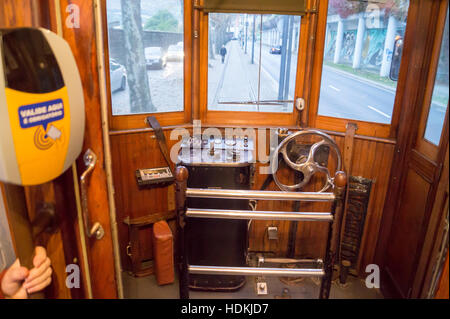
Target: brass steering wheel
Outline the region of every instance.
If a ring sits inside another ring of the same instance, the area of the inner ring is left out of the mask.
[[[282,191],[294,191],[303,187],[308,184],[311,178],[315,173],[320,172],[326,174],[326,182],[323,188],[318,192],[324,192],[329,188],[334,186],[334,177],[332,177],[327,167],[325,167],[316,162],[314,158],[315,154],[319,148],[326,145],[335,151],[336,155],[336,171],[341,171],[341,154],[337,145],[333,139],[325,133],[315,130],[303,130],[294,133],[286,137],[278,146],[274,152],[271,162],[271,169],[273,176],[275,182]],[[289,158],[287,148],[290,142],[294,141],[297,136],[306,136],[308,135],[313,135],[320,136],[322,140],[312,145],[307,156],[301,156],[294,162]],[[298,184],[292,185],[288,185],[281,183],[276,174],[279,162],[278,159],[279,153],[281,153],[286,164],[292,169],[302,173],[303,179]]]

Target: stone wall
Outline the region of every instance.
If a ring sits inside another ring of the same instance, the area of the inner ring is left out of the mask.
[[[166,52],[169,46],[183,41],[183,33],[168,32],[154,31],[144,31],[144,47],[162,47],[164,53]],[[124,59],[125,55],[124,36],[124,31],[121,29],[116,29],[110,28],[108,32],[109,32],[109,52],[110,58],[116,60],[118,63],[123,64],[125,63]]]

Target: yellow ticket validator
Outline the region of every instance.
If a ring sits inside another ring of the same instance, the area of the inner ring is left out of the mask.
[[[48,30],[31,28],[20,28],[16,29],[0,29],[0,120],[0,181],[24,186],[41,184],[53,180],[69,168],[80,154],[83,143],[85,121],[83,92],[79,72],[74,58],[69,46],[65,40]]]

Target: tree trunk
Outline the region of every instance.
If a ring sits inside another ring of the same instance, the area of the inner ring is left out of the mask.
[[[122,18],[124,33],[125,59],[125,65],[127,72],[127,77],[130,99],[130,113],[155,112],[156,110],[151,99],[150,89],[146,67],[143,39],[143,34],[141,18],[141,0],[135,0],[131,1],[127,0],[121,0]]]
[[[208,45],[208,58],[211,59],[215,59],[215,58],[214,45],[213,47],[214,42],[213,39],[215,39],[215,31],[213,32],[211,25],[211,23],[210,22],[209,28]]]

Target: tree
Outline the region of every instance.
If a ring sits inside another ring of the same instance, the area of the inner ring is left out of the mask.
[[[214,42],[215,46],[215,53],[219,55],[220,48],[228,42],[228,38],[227,31],[231,24],[231,17],[229,14],[217,13],[209,14],[210,21],[210,34],[213,33]]]
[[[121,0],[122,20],[124,35],[125,57],[125,65],[127,72],[127,78],[130,95],[130,107],[131,113],[154,112],[156,111],[151,99],[150,89],[146,67],[145,55],[143,41],[143,34],[141,18],[141,0],[135,0],[131,1],[127,0]]]
[[[409,4],[409,0],[387,0],[385,4],[380,5],[380,8],[385,9],[386,15],[387,16],[390,14],[394,16],[398,21],[406,21],[406,19],[408,11]]]
[[[177,32],[178,30],[178,24],[179,24],[176,18],[167,10],[160,10],[146,22],[144,29],[148,30],[163,31],[170,32]]]
[[[360,1],[338,0],[330,0],[329,5],[329,14],[339,14],[339,16],[343,19],[344,19],[353,14],[361,12],[365,10],[367,6],[367,1]]]
[[[385,9],[385,16],[387,17],[391,14],[395,16],[399,21],[404,21],[408,12],[409,0],[387,0],[382,2],[374,1],[350,0],[330,0],[329,5],[329,14],[339,14],[340,17],[344,19],[353,14],[359,13],[365,11],[368,5],[376,5],[381,10]]]

